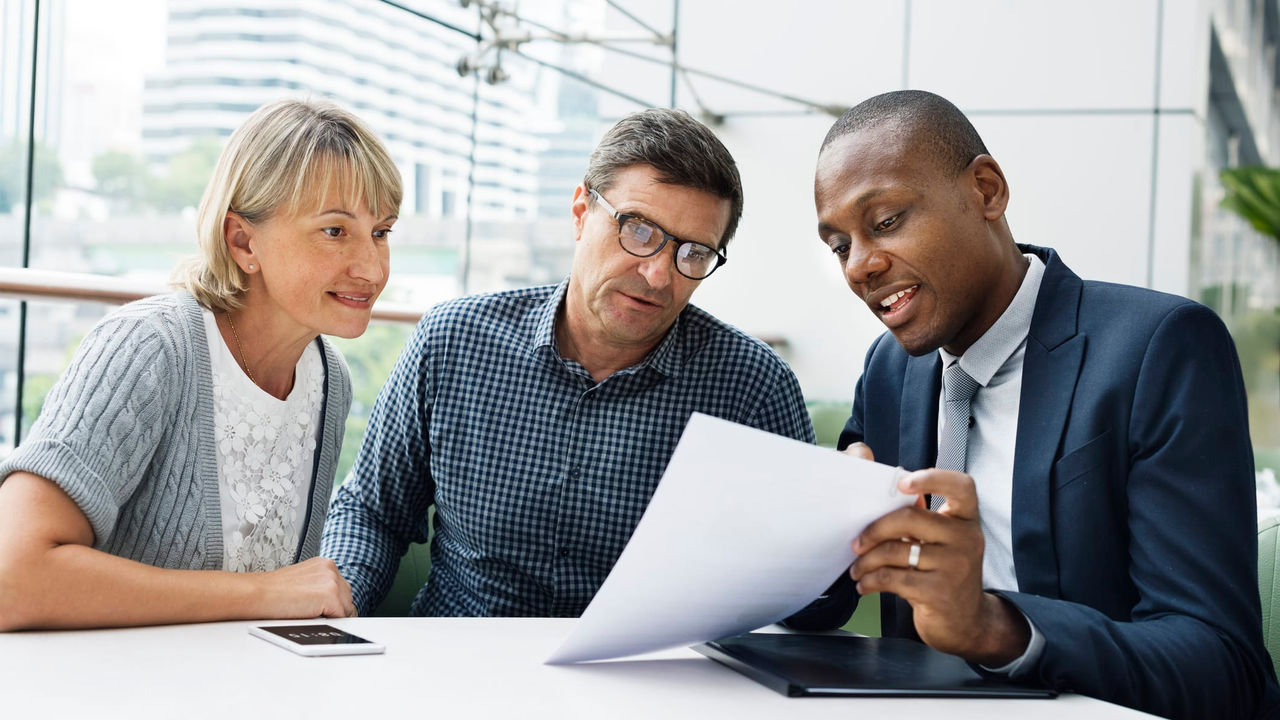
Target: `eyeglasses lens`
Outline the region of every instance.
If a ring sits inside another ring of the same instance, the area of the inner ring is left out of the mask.
[[[654,227],[635,219],[629,219],[624,222],[620,232],[622,241],[628,251],[641,256],[648,256],[657,251],[663,240],[662,234]]]
[[[715,254],[709,251],[706,247],[692,243],[685,243],[678,248],[676,260],[678,268],[685,274],[694,278],[700,278],[706,276],[713,269],[715,262]]]
[[[651,224],[636,218],[626,218],[619,229],[619,239],[625,251],[640,257],[651,257],[660,251],[665,245],[665,237],[663,231]],[[675,263],[681,273],[693,279],[702,279],[715,270],[718,265],[718,256],[712,249],[696,243],[681,242],[676,249]]]

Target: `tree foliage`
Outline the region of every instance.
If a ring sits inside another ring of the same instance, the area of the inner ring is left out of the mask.
[[[98,155],[91,163],[98,193],[125,209],[134,210],[145,207],[164,212],[174,213],[197,206],[216,164],[223,142],[213,135],[195,139],[188,148],[171,156],[160,172],[154,172],[141,156],[113,150]]]
[[[1260,232],[1280,241],[1280,170],[1257,166],[1224,169],[1220,174],[1221,181],[1226,191],[1222,206],[1240,215]]]
[[[216,137],[206,136],[197,139],[185,150],[170,157],[162,176],[152,179],[149,195],[150,204],[158,210],[174,212],[197,206],[213,172],[222,147],[222,141]]]
[[[353,400],[351,410],[346,421],[345,436],[334,484],[341,484],[352,467],[367,425],[369,415],[382,387],[399,357],[412,326],[400,324],[372,323],[363,335],[354,339],[330,338],[342,353],[350,369],[353,388]]]
[[[99,155],[93,159],[91,167],[98,192],[127,209],[134,209],[145,204],[151,180],[149,171],[141,157],[120,151],[112,150]]]
[[[1227,319],[1236,346],[1244,380],[1250,396],[1249,409],[1251,433],[1255,439],[1255,460],[1259,469],[1269,466],[1280,451],[1274,444],[1280,430],[1280,410],[1273,401],[1278,387],[1277,372],[1280,368],[1280,308],[1253,308],[1246,305]],[[1226,194],[1221,204],[1246,220],[1259,232],[1280,242],[1280,170],[1256,166],[1223,169],[1220,175]],[[1206,301],[1229,295],[1246,296],[1247,290],[1230,287],[1206,287]],[[1224,303],[1219,299],[1216,306],[1220,311]],[[1255,398],[1266,398],[1271,401],[1255,402]]]
[[[24,202],[27,173],[27,156],[28,146],[25,140],[14,139],[0,146],[0,212],[7,212]],[[33,201],[38,203],[52,197],[56,189],[62,182],[62,171],[60,162],[55,151],[47,145],[38,141],[35,145],[33,176]]]

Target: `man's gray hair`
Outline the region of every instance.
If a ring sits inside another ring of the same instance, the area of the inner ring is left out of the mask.
[[[649,165],[658,172],[658,182],[700,190],[731,202],[730,218],[719,243],[722,249],[735,233],[743,209],[743,195],[739,173],[733,157],[710,129],[682,110],[651,108],[626,116],[607,132],[590,157],[584,181],[586,187],[603,193],[609,190],[618,171],[637,165]]]

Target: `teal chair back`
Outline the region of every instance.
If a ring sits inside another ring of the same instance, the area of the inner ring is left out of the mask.
[[[410,545],[400,562],[397,573],[389,590],[383,601],[374,612],[375,617],[404,617],[409,615],[412,603],[420,589],[426,584],[431,566],[430,547],[428,543]]]
[[[374,616],[385,617],[406,617],[419,590],[427,583],[431,566],[430,547],[431,537],[434,533],[435,509],[433,505],[428,511],[428,526],[431,530],[426,543],[411,543],[400,561],[397,573],[389,590],[383,601],[374,612]]]
[[[1276,669],[1277,675],[1280,675],[1280,665],[1276,661],[1280,656],[1280,571],[1280,515],[1262,521],[1258,527],[1258,570],[1262,617],[1262,625],[1264,644]]]
[[[807,403],[807,409],[814,428],[817,445],[834,448],[851,412],[851,403],[845,402],[816,401]]]

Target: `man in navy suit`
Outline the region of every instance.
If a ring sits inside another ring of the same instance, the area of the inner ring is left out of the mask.
[[[869,350],[840,446],[913,471],[899,483],[903,493],[923,495],[918,504],[878,518],[853,542],[858,558],[843,585],[790,621],[798,627],[834,626],[846,620],[859,594],[884,592],[884,634],[917,637],[936,649],[961,656],[983,671],[1087,695],[1172,717],[1259,717],[1278,712],[1280,692],[1262,639],[1257,585],[1254,475],[1243,384],[1233,342],[1216,314],[1187,299],[1138,288],[1080,280],[1051,249],[1015,244],[1004,214],[1010,193],[1004,174],[964,115],[945,99],[926,92],[904,91],[877,96],[847,111],[828,133],[818,160],[815,185],[820,237],[836,256],[850,286],[889,329]]]

